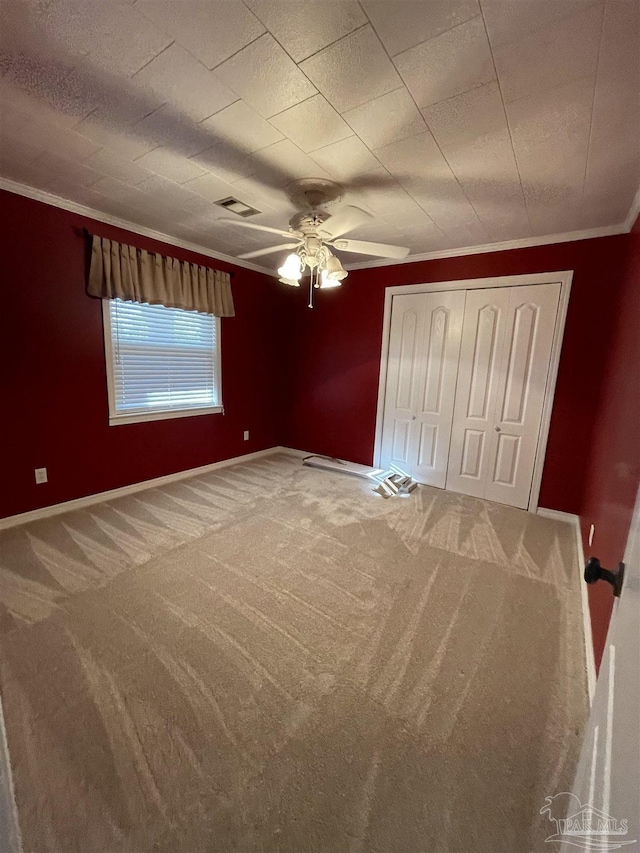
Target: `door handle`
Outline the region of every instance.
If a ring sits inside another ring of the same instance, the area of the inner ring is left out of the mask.
[[[586,563],[584,573],[584,580],[589,584],[595,583],[600,579],[607,581],[613,587],[613,594],[616,598],[620,596],[624,578],[625,564],[620,562],[616,570],[612,571],[603,568],[598,558],[592,556]]]
[[[414,415],[416,414],[412,415],[411,419],[414,420],[416,419],[416,415]]]
[[[494,428],[496,432],[500,432],[501,430],[502,429],[498,426],[495,426]]]

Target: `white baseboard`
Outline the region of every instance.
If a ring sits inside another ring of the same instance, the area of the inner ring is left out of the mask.
[[[579,522],[579,517],[574,514],[556,510],[539,507],[536,511],[538,515],[555,520],[562,521],[573,524],[578,520]]]
[[[294,456],[299,458],[303,458],[310,455],[313,455],[312,451],[302,451],[297,449],[285,447],[279,447],[278,450],[288,455]]]
[[[230,458],[202,466],[147,480],[110,490],[55,504],[31,511],[6,517],[0,519],[0,530],[37,520],[57,515],[105,501],[111,500],[183,479],[203,474],[218,468],[226,467],[281,452],[291,455],[305,455],[297,451],[279,446],[274,447]]]
[[[584,581],[582,575],[584,569],[585,561],[580,524],[580,520],[578,515],[540,507],[536,512],[541,516],[571,524],[574,529],[580,579],[585,657],[588,690],[590,705],[593,701],[596,683],[596,674],[594,650],[589,606],[587,585]]]

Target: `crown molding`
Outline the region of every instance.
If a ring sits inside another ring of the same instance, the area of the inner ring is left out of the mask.
[[[377,259],[344,265],[347,271],[398,265],[477,254],[497,252],[617,235],[630,232],[640,212],[640,188],[624,223],[577,231],[441,250],[411,255],[403,259]],[[279,274],[275,270],[215,251],[198,244],[185,241],[166,233],[157,231],[31,186],[0,177],[0,189],[33,199],[113,226],[240,267],[277,278]]]
[[[640,214],[640,186],[631,205],[629,213],[625,222],[626,231],[630,232]]]
[[[182,240],[176,237],[106,213],[87,206],[34,187],[7,179],[0,176],[0,189],[22,196],[116,227],[177,247],[185,249],[207,257],[264,274],[272,276],[277,275],[274,271],[235,257],[214,251],[201,245]]]
[[[517,249],[616,235],[626,233],[630,230],[624,224],[615,225],[558,234],[541,236],[451,249],[447,249],[411,255],[403,259],[388,259],[362,262],[345,265],[345,270],[356,270],[387,266],[392,266],[432,260],[459,257],[477,254],[506,251]]]

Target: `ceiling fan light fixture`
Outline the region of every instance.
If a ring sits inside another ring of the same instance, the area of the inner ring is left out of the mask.
[[[348,273],[343,267],[340,260],[335,255],[330,254],[325,264],[326,278],[333,281],[340,281],[347,277]]]
[[[296,253],[290,253],[287,257],[282,266],[278,268],[278,273],[282,280],[284,279],[286,283],[290,283],[292,281],[299,282],[302,272],[302,262],[300,256]]]
[[[331,288],[340,287],[343,282],[338,278],[333,277],[328,273],[327,269],[323,269],[321,273],[321,282],[319,286],[322,289],[327,289]]]
[[[280,277],[279,280],[280,282],[290,286],[296,287],[300,287],[300,282],[299,280],[291,279],[283,277]]]

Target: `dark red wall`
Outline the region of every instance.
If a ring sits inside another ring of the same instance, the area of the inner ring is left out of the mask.
[[[278,444],[280,430],[276,364],[281,360],[274,336],[276,283],[274,279],[182,250],[4,191],[0,195],[0,263],[3,297],[0,313],[0,359],[2,407],[0,450],[0,517],[13,514],[217,461]],[[101,302],[86,295],[86,243],[82,228],[151,250],[233,272],[232,285],[237,317],[222,320],[222,382],[225,413],[109,427]],[[49,484],[35,485],[35,467],[48,468]],[[243,430],[250,430],[250,441],[243,441]]]
[[[306,310],[304,295],[293,289],[287,295],[289,325],[293,331],[290,363],[290,416],[282,442],[288,446],[371,464],[373,454],[385,287],[395,285],[564,270],[575,270],[559,371],[539,505],[577,514],[580,510],[600,388],[605,368],[604,354],[611,340],[628,235],[493,253],[352,271],[342,288],[319,293],[314,310]]]
[[[640,219],[627,240],[627,254],[615,306],[613,329],[607,346],[603,348],[604,368],[599,398],[597,402],[594,432],[586,465],[583,501],[580,514],[586,556],[596,555],[605,567],[613,568],[622,560],[640,478]],[[601,582],[588,588],[594,645],[598,667],[600,662],[613,601],[610,588]],[[588,546],[589,527],[593,523],[596,529],[592,547]]]

